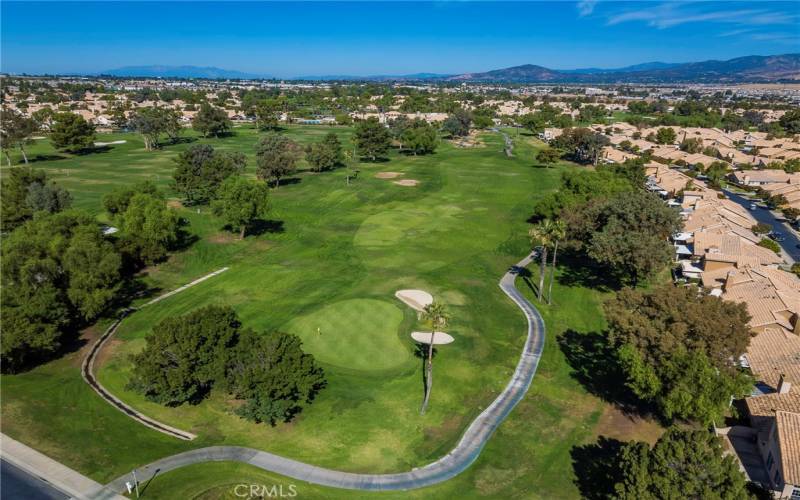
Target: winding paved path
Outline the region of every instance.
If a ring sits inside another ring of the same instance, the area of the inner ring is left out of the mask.
[[[388,474],[359,474],[326,469],[250,448],[227,446],[210,447],[189,451],[164,458],[138,469],[137,474],[142,483],[155,476],[188,465],[211,461],[235,461],[245,463],[292,478],[324,486],[347,489],[376,491],[387,490],[407,490],[433,485],[447,480],[459,474],[474,462],[493,433],[527,392],[534,376],[544,347],[545,331],[543,320],[534,306],[522,296],[515,286],[515,279],[519,269],[528,265],[532,259],[528,256],[507,272],[500,281],[499,286],[522,310],[528,322],[527,337],[521,356],[511,380],[499,395],[469,426],[454,449],[435,462],[407,472]],[[96,498],[101,499],[111,498],[115,493],[125,490],[125,481],[132,480],[131,474],[126,474],[108,484]]]
[[[97,356],[107,342],[115,333],[123,319],[130,313],[138,309],[131,308],[123,312],[118,319],[114,321],[96,342],[92,346],[82,364],[81,371],[82,376],[95,392],[113,406],[133,419],[146,426],[170,436],[185,440],[193,440],[197,435],[170,426],[142,414],[119,399],[107,390],[94,376],[94,364]],[[227,266],[195,280],[176,289],[159,296],[144,304],[139,309],[149,306],[185,290],[228,270]]]

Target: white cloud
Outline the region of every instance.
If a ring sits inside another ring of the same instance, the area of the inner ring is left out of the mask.
[[[592,14],[597,3],[597,0],[582,0],[577,2],[576,6],[581,17],[584,17]]]
[[[651,7],[619,12],[608,17],[606,25],[615,25],[627,22],[639,21],[658,29],[664,29],[690,23],[701,23],[699,22],[726,24],[737,26],[764,26],[794,24],[800,20],[800,14],[758,8],[738,9],[722,9],[716,4],[702,3],[664,3]]]

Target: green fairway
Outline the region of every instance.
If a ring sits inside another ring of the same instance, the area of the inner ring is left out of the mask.
[[[298,318],[287,325],[286,330],[301,337],[306,351],[314,355],[322,362],[342,367],[366,371],[391,369],[407,364],[411,357],[410,347],[406,338],[400,339],[398,329],[403,319],[403,313],[394,305],[383,301],[371,299],[353,299],[335,303]]]
[[[505,157],[501,135],[488,132],[480,137],[485,146],[461,149],[444,142],[434,155],[413,157],[391,153],[389,162],[361,163],[359,177],[348,186],[344,169],[323,173],[301,172],[272,192],[273,213],[267,230],[238,241],[206,207],[187,209],[172,201],[197,241],[163,263],[144,270],[140,279],[155,290],[168,291],[226,265],[230,270],[129,316],[97,361],[97,377],[114,394],[148,416],[199,435],[193,442],[182,442],[139,425],[103,401],[81,380],[79,368],[84,351],[78,351],[26,373],[3,377],[2,431],[103,482],[142,464],[189,448],[225,444],[253,447],[325,467],[358,472],[397,472],[429,463],[451,450],[466,426],[505,386],[517,362],[525,334],[525,317],[496,285],[503,273],[529,251],[526,220],[536,199],[555,187],[566,163],[550,169],[531,167],[537,141],[518,140],[512,158]],[[154,323],[210,304],[231,305],[247,328],[295,332],[324,366],[328,385],[294,422],[273,427],[246,421],[232,413],[238,403],[218,390],[200,404],[164,408],[126,389],[132,367],[129,355],[140,351]],[[554,337],[568,328],[583,332],[601,327],[600,294],[575,284],[556,283],[554,306],[543,309],[549,340],[531,391],[493,437],[474,466],[454,480],[412,495],[448,498],[473,490],[475,496],[537,497],[573,497],[578,493],[571,481],[570,448],[591,438],[604,405],[575,382]],[[166,145],[162,150],[147,153],[136,134],[115,134],[98,140],[127,140],[101,153],[39,160],[33,163],[72,191],[77,205],[99,215],[102,195],[117,186],[151,178],[167,190],[174,157],[189,144]],[[414,312],[393,297],[396,289],[424,289],[446,305],[453,319],[447,330],[457,341],[437,351],[434,363],[435,380],[429,412],[419,416],[422,393],[422,359],[415,357],[409,333],[422,327]],[[209,464],[164,475],[150,486],[153,498],[193,497],[208,492],[207,498],[224,497],[232,466]],[[259,133],[242,127],[232,137],[196,141],[248,155],[247,175],[254,175],[253,151]],[[349,127],[290,127],[283,132],[305,145],[334,130],[350,148]],[[420,184],[409,188],[374,176],[381,171],[398,172]],[[54,153],[46,144],[36,143],[31,156],[43,158]],[[202,475],[196,487],[177,484]]]

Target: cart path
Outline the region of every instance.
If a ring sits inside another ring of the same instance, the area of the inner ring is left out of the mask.
[[[494,401],[470,424],[455,447],[445,456],[434,462],[407,472],[384,474],[362,474],[338,471],[315,466],[262,451],[244,447],[222,446],[208,447],[189,451],[161,459],[136,470],[140,482],[146,482],[154,476],[192,464],[214,461],[235,461],[249,464],[294,479],[325,486],[345,489],[374,491],[415,489],[440,483],[454,477],[466,469],[475,461],[495,430],[505,419],[526,393],[535,375],[545,342],[545,330],[544,323],[538,311],[515,287],[515,281],[518,271],[532,261],[530,254],[506,273],[498,283],[502,290],[523,312],[527,320],[527,337],[518,364],[510,381]],[[133,479],[129,473],[107,484],[95,498],[105,499],[125,490],[125,482]]]
[[[174,437],[185,440],[193,440],[196,435],[170,426],[153,419],[139,412],[119,399],[107,390],[96,378],[94,374],[94,364],[97,356],[107,342],[115,333],[123,319],[130,313],[137,309],[130,309],[123,312],[106,330],[92,346],[82,364],[81,373],[83,378],[97,394],[113,406],[138,422],[150,428]],[[140,308],[150,306],[224,272],[228,270],[227,266],[206,275],[176,289],[159,296],[144,304]]]

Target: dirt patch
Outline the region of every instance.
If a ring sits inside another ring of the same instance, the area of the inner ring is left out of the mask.
[[[78,351],[72,357],[71,363],[75,366],[81,366],[84,358],[85,358],[95,341],[101,336],[104,331],[95,324],[86,328],[80,332],[80,341],[84,343]]]
[[[480,131],[472,131],[467,137],[457,138],[452,141],[454,146],[461,148],[468,148],[481,147],[485,144],[478,138]]]
[[[617,439],[621,441],[628,441],[633,440],[644,441],[653,445],[663,433],[665,429],[657,422],[649,418],[644,418],[638,415],[627,413],[616,405],[606,405],[601,416],[596,428],[596,435]]]
[[[379,172],[375,174],[375,177],[381,179],[393,179],[402,175],[404,174],[397,172],[390,172],[386,171],[388,172]]]
[[[401,179],[403,180],[393,181],[394,184],[407,187],[413,187],[418,185],[419,181],[418,180],[410,179]]]
[[[183,203],[179,200],[168,200],[167,202],[167,206],[174,209],[180,209],[184,208],[184,207]]]
[[[105,343],[103,347],[98,353],[95,359],[95,367],[98,368],[104,366],[108,360],[113,358],[116,350],[124,343],[122,340],[111,338]]]
[[[239,236],[237,236],[232,233],[228,232],[221,232],[209,236],[208,241],[215,244],[225,244],[230,243],[237,240]]]

